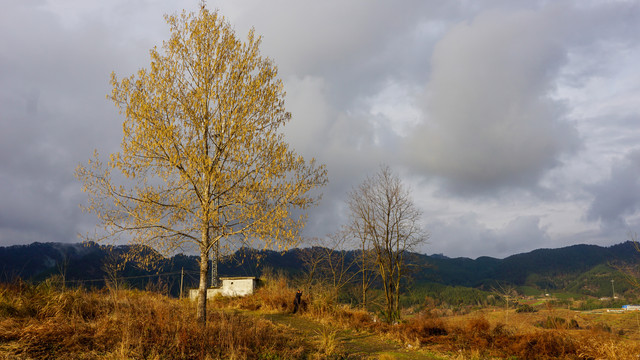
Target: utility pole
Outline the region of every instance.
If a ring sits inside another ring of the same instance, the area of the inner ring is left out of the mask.
[[[181,274],[180,291],[180,299],[182,299],[183,295],[183,284],[184,274],[184,270],[183,266],[181,270]]]
[[[214,248],[214,255],[212,261],[212,269],[211,286],[215,288],[219,287],[218,267],[219,255],[219,241],[218,239]]]
[[[214,255],[212,256],[211,265],[211,287],[215,288],[219,287],[219,276],[218,272],[219,252],[219,247],[220,239],[218,239],[215,244],[215,246],[213,249]],[[219,198],[218,201],[218,207],[220,206],[219,203]],[[210,225],[211,228],[213,228],[213,225]]]
[[[614,301],[616,297],[615,295],[614,280],[615,279],[611,279],[612,288],[613,296]]]

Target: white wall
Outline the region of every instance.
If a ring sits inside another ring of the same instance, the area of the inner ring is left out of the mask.
[[[219,294],[223,296],[245,296],[253,293],[256,287],[257,279],[252,277],[239,277],[237,278],[221,278],[222,286],[219,288],[211,288],[207,289],[207,298],[211,298]],[[189,292],[189,296],[191,300],[197,300],[198,289],[191,289]]]

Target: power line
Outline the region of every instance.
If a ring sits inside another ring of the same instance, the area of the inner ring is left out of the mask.
[[[120,277],[116,277],[120,280],[138,279],[145,278],[160,277],[177,275],[181,275],[180,271],[176,272],[172,272],[159,274],[143,275],[134,276]],[[78,283],[91,282],[103,282],[109,280],[105,278],[99,279],[90,279],[66,280],[67,283],[72,282]],[[189,271],[185,270],[184,273],[188,275],[195,274],[199,274],[199,271]]]

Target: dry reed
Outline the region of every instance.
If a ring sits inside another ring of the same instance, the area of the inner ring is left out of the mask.
[[[296,359],[305,358],[306,349],[300,339],[289,334],[287,329],[260,318],[209,310],[207,326],[203,328],[197,324],[192,304],[187,301],[181,301],[142,291],[88,292],[80,289],[76,290],[57,291],[46,286],[35,286],[23,284],[0,285],[0,357],[22,359],[202,359],[257,359],[261,358]]]

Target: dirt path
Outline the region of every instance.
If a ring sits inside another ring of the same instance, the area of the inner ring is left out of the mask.
[[[405,348],[397,342],[367,331],[356,331],[352,329],[343,329],[330,325],[326,325],[305,317],[281,313],[266,314],[262,313],[253,313],[253,315],[259,316],[278,324],[288,326],[306,338],[323,347],[334,347],[333,353],[347,355],[347,358],[358,359],[400,359],[434,360],[439,358],[420,350],[410,350]]]

